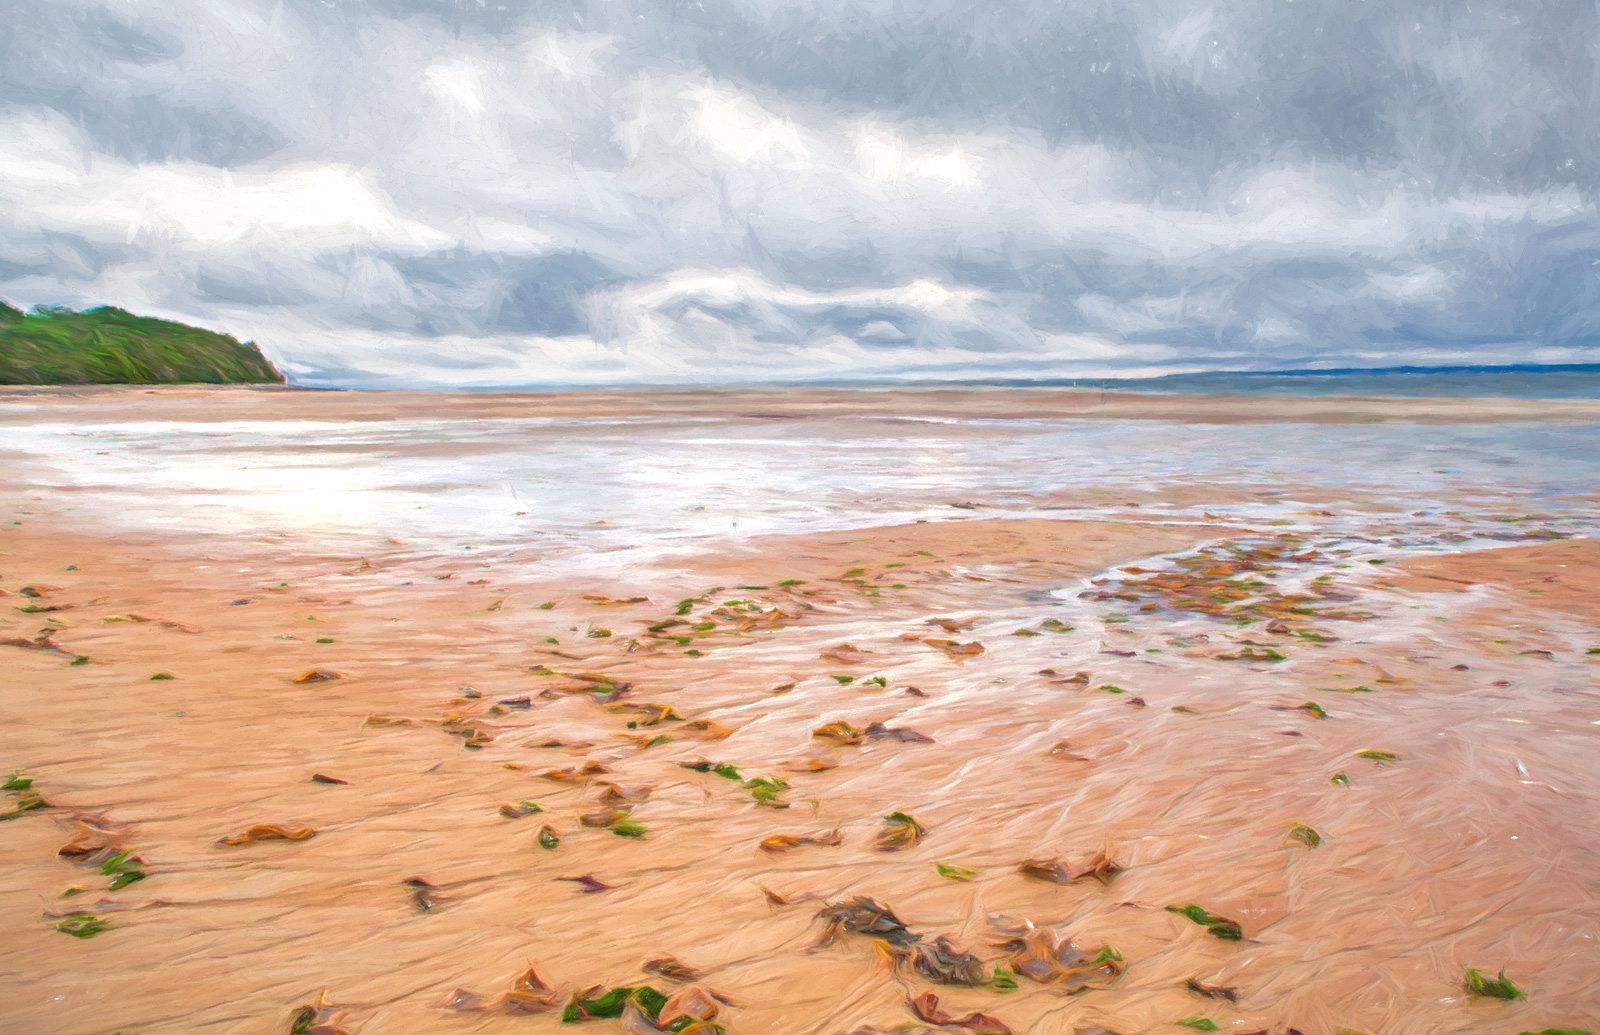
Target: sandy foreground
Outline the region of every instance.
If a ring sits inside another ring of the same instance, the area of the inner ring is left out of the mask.
[[[723,998],[677,997],[732,1034],[885,1031],[1186,1032],[1204,1017],[1224,1032],[1510,1032],[1600,1025],[1599,656],[1600,542],[1563,539],[1352,570],[1309,607],[1272,626],[1219,623],[1188,588],[1152,589],[1147,559],[1213,544],[1212,581],[1293,566],[1292,547],[1240,555],[1215,544],[1273,542],[1277,529],[957,516],[949,520],[827,534],[757,538],[624,581],[540,581],[521,565],[381,540],[338,551],[280,535],[251,538],[123,533],[41,516],[0,523],[0,765],[21,770],[48,804],[0,826],[0,1030],[34,1033],[290,1032],[296,1009],[324,992],[352,1033],[651,1031],[639,1017],[561,1025],[561,1007],[592,985],[702,988]],[[927,945],[944,936],[979,986],[848,927],[829,938],[819,909],[861,897],[885,906]],[[133,852],[148,877],[112,892],[99,868],[57,853],[72,841]],[[1467,991],[1463,967],[1508,976],[1527,996],[1507,1002]],[[259,823],[315,831],[307,840],[218,845]],[[1166,907],[1192,904],[1240,926],[1229,941]],[[925,834],[904,847],[879,847],[895,811],[911,815]],[[1073,629],[1051,627],[1060,587],[1087,594]],[[55,930],[75,910],[111,926],[85,940]],[[530,965],[551,991],[503,1001]],[[219,395],[198,391],[174,404],[200,420]],[[279,416],[312,393],[259,393]],[[824,842],[766,850],[762,839],[787,833]],[[759,805],[757,776],[782,784],[775,800]],[[665,955],[696,972],[645,972]],[[677,764],[730,763],[738,779]],[[357,419],[373,397],[352,397],[340,419]],[[85,405],[123,407],[126,393],[103,393]]]

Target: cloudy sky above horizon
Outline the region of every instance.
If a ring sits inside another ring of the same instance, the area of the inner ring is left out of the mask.
[[[505,0],[8,0],[0,50],[0,296],[16,304],[112,305],[208,325],[257,342],[299,384],[379,387],[1110,376],[1187,370],[1600,361],[1600,16],[1594,2],[1488,3],[1328,0],[1115,0],[1059,3],[956,0]]]

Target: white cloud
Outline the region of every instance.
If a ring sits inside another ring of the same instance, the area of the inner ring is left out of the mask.
[[[1271,357],[1279,346],[1349,357],[1379,352],[1367,332],[1419,321],[1434,335],[1534,337],[1545,306],[1551,337],[1581,338],[1596,323],[1581,300],[1527,302],[1526,284],[1557,284],[1600,243],[1600,214],[1583,190],[1509,176],[1457,176],[1428,149],[1459,128],[1462,168],[1508,154],[1527,165],[1559,152],[1581,166],[1588,143],[1549,69],[1513,45],[1526,40],[1488,14],[1459,15],[1460,32],[1422,19],[1399,40],[1433,76],[1455,128],[1419,130],[1427,110],[1354,110],[1392,78],[1313,90],[1295,58],[1263,47],[1264,9],[1253,0],[1118,0],[1094,16],[1111,27],[1100,33],[1074,5],[851,2],[757,0],[671,19],[650,2],[584,6],[582,22],[459,4],[399,19],[359,3],[29,0],[45,57],[6,51],[27,99],[0,112],[0,258],[23,272],[2,287],[15,301],[130,301],[152,312],[278,327],[289,303],[313,326],[366,342],[373,326],[478,328],[488,365],[509,377],[544,368],[646,378],[763,370],[1021,369],[1028,354],[1044,364],[1180,362],[1185,355]],[[445,339],[400,335],[405,370],[426,370],[429,342],[450,342],[439,363],[478,362],[472,334]],[[508,325],[571,329],[570,305],[590,320],[588,336],[506,335]],[[1058,65],[1029,64],[1052,39],[1071,52]],[[1162,355],[1126,339],[1182,341]],[[1272,24],[1288,33],[1302,16],[1281,8]],[[542,358],[527,368],[505,357],[523,348]],[[561,264],[574,255],[597,268],[576,273]],[[118,50],[122,30],[150,37]],[[929,61],[901,78],[899,61]]]

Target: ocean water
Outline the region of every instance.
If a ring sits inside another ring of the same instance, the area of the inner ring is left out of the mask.
[[[1592,534],[1598,517],[1584,491],[1600,484],[1600,426],[1566,424],[1348,425],[1189,425],[1157,421],[834,418],[792,420],[649,418],[398,419],[378,422],[11,423],[3,443],[16,479],[28,484],[35,503],[130,528],[186,532],[291,533],[353,539],[393,537],[454,549],[537,544],[543,555],[636,560],[757,534],[806,532],[963,516],[1116,517],[1121,520],[1194,521],[1216,513],[1238,520],[1386,538],[1500,535],[1532,525],[1568,533]]]
[[[1392,370],[1297,371],[1278,373],[1209,373],[1133,379],[1110,379],[1102,383],[1115,390],[1162,393],[1315,396],[1342,395],[1359,396],[1483,398],[1500,397],[1566,399],[1600,399],[1600,366],[1584,366],[1467,368],[1407,368]],[[1061,383],[1092,387],[1102,382],[1085,380]]]

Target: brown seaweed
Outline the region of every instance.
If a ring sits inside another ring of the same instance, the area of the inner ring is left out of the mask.
[[[317,832],[309,827],[289,827],[278,824],[258,824],[248,828],[243,832],[220,839],[216,844],[223,845],[244,845],[273,840],[300,841],[307,840],[315,836]]]
[[[759,846],[763,851],[774,853],[783,852],[805,846],[822,846],[837,847],[843,842],[838,829],[806,835],[774,834],[762,839]]]
[[[874,846],[880,851],[896,851],[912,847],[925,837],[927,833],[926,829],[908,813],[897,811],[883,817],[884,826],[878,831]]]
[[[1005,1022],[981,1012],[974,1012],[960,1018],[940,1007],[938,996],[931,992],[925,992],[907,1001],[912,1013],[921,1021],[939,1026],[964,1028],[976,1035],[1013,1035],[1013,1030]]]

